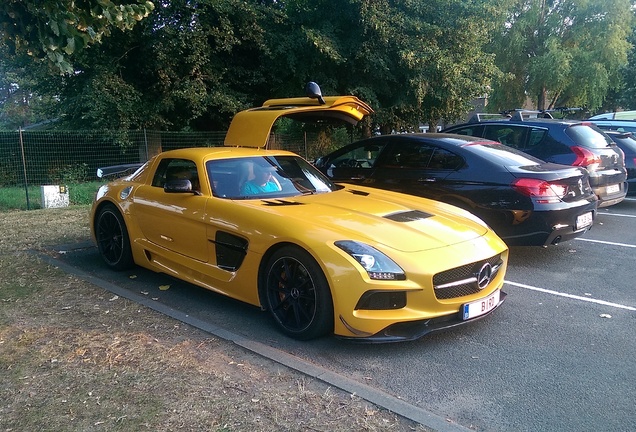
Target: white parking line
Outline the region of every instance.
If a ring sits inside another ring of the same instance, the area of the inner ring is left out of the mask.
[[[622,309],[633,311],[636,311],[636,307],[633,307],[619,304],[596,299],[574,295],[551,290],[546,289],[509,281],[506,280],[505,283],[509,285],[545,293],[578,300],[612,307]]]
[[[630,248],[636,248],[636,245],[613,242],[604,241],[600,240],[596,240],[584,238],[576,238],[575,240],[588,242],[605,244],[614,246],[618,246]]]
[[[636,215],[634,215],[615,213],[603,212],[599,212],[599,215],[604,215],[624,217],[631,218],[636,218]]]

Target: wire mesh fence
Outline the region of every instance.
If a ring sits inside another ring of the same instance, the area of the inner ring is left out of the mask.
[[[160,152],[178,148],[222,146],[226,132],[192,132],[136,131],[0,131],[0,210],[43,208],[42,185],[63,185],[71,190],[70,204],[83,204],[91,200],[94,192],[102,181],[96,175],[98,168],[113,165],[143,163]],[[310,136],[306,134],[290,135],[271,134],[267,148],[290,150],[308,159],[315,157],[308,148],[320,148],[318,135]]]

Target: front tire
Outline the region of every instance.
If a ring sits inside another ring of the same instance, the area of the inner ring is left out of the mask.
[[[265,300],[267,308],[283,332],[294,339],[303,340],[313,339],[333,332],[334,319],[333,302],[327,281],[320,267],[309,253],[299,248],[291,246],[286,246],[275,252],[268,261],[264,280],[265,286]]]
[[[133,267],[134,263],[128,232],[123,217],[117,208],[113,204],[108,204],[99,210],[95,224],[95,233],[99,253],[107,265],[114,270],[125,270]]]

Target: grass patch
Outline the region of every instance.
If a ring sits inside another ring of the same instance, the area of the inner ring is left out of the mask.
[[[27,188],[14,186],[14,187],[4,186],[0,188],[0,211],[19,210],[33,210],[42,208],[42,199],[40,186],[28,186]],[[69,191],[69,201],[71,205],[88,205],[92,202],[98,189],[104,182],[84,182],[82,183],[71,183],[66,185]]]

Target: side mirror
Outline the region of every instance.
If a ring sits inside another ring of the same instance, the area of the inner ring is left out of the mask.
[[[306,84],[305,91],[306,94],[309,98],[318,99],[319,103],[322,105],[326,104],[322,96],[321,90],[319,86],[314,82],[309,82]]]

